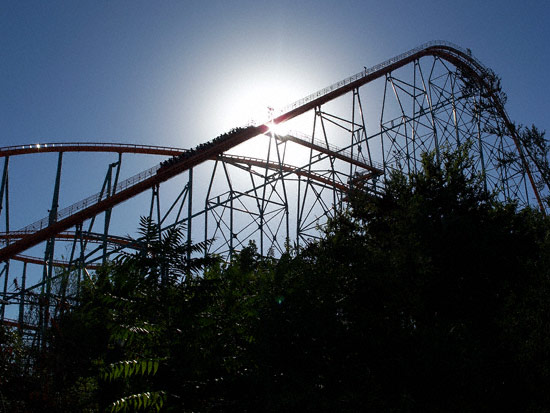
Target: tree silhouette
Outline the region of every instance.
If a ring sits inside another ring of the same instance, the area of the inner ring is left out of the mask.
[[[252,243],[228,262],[189,261],[188,247],[177,228],[160,236],[154,222],[142,221],[142,247],[106,265],[82,290],[81,304],[61,318],[48,350],[51,403],[57,410],[151,410],[220,412],[243,411],[401,411],[405,412],[524,411],[545,411],[550,404],[547,390],[550,384],[550,244],[549,219],[531,208],[519,210],[515,204],[498,201],[497,194],[487,194],[479,177],[473,174],[467,146],[456,152],[424,155],[420,172],[409,175],[397,172],[387,178],[385,193],[374,196],[367,191],[357,190],[349,196],[350,207],[328,223],[323,236],[300,251],[290,251],[277,259],[260,257]]]

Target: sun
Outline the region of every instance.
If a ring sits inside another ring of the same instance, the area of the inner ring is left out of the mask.
[[[260,72],[251,72],[246,78],[240,77],[235,79],[230,88],[226,88],[217,97],[215,101],[218,109],[215,116],[217,128],[221,133],[236,127],[267,125],[268,129],[264,136],[259,136],[241,144],[231,150],[232,154],[264,159],[268,152],[267,147],[270,141],[279,143],[278,150],[285,150],[284,163],[302,164],[309,154],[309,150],[305,151],[303,147],[290,141],[281,146],[285,139],[280,139],[296,132],[302,135],[311,135],[312,123],[313,118],[312,114],[304,114],[284,122],[275,123],[274,120],[284,113],[285,109],[311,92],[306,85],[301,84],[297,85],[290,76],[286,78],[280,73],[273,76],[264,75]],[[272,149],[269,156],[275,156]]]
[[[223,96],[223,109],[220,120],[226,128],[244,125],[255,125],[266,124],[271,120],[278,116],[283,108],[301,97],[296,92],[290,85],[283,82],[271,81],[267,80],[261,81],[256,81],[246,87],[233,89]]]
[[[267,123],[268,129],[268,133],[271,133],[275,135],[283,136],[287,135],[290,131],[288,124],[284,123],[276,123],[272,121],[271,121]]]

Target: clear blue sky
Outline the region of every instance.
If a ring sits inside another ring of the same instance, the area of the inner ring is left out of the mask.
[[[346,1],[158,1],[88,0],[46,1],[0,0],[0,121],[2,146],[53,141],[109,141],[191,147],[241,123],[255,106],[266,107],[263,98],[277,100],[271,104],[283,105],[429,40],[447,40],[472,50],[475,56],[502,77],[504,89],[509,98],[507,108],[512,119],[519,123],[536,125],[550,130],[548,72],[550,65],[549,29],[550,3],[546,1]],[[12,230],[45,216],[50,205],[55,163],[55,156],[32,156],[27,160],[12,160]],[[106,163],[96,168],[95,162],[73,155],[64,162],[79,169],[77,174],[63,180],[62,207],[99,190]],[[97,177],[94,185],[80,184],[88,175]],[[159,161],[148,161],[134,169],[144,169]],[[46,175],[48,183],[38,183]],[[265,97],[276,91],[278,96]]]
[[[534,123],[544,129],[550,129],[548,71],[550,64],[550,3],[546,1],[316,1],[151,1],[93,0],[44,1],[0,0],[0,19],[1,145],[9,145],[42,141],[101,140],[186,146],[209,138],[230,126],[227,114],[235,103],[243,104],[243,96],[254,100],[254,89],[266,88],[268,84],[285,85],[294,93],[290,101],[328,85],[360,70],[430,40],[441,39],[472,49],[475,56],[501,76],[509,99],[508,110],[512,118],[521,123]]]

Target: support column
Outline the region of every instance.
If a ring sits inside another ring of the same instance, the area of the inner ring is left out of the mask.
[[[22,282],[20,294],[19,313],[18,321],[19,327],[19,332],[20,336],[22,336],[24,332],[24,322],[25,300],[26,278],[26,274],[27,264],[25,261],[23,265]]]
[[[191,258],[192,233],[192,205],[193,183],[193,171],[192,167],[189,171],[188,190],[187,195],[188,197],[187,202],[188,200],[187,223],[187,258],[189,262]]]
[[[53,265],[55,242],[55,237],[51,237],[47,242],[45,254],[44,267],[41,291],[42,304],[44,307],[44,311],[40,311],[41,316],[40,325],[40,330],[42,337],[42,347],[44,348],[46,344],[44,340],[45,332],[49,323],[50,315],[50,305],[51,281],[53,274]],[[59,197],[60,184],[62,165],[63,152],[59,152],[57,169],[51,208],[49,216],[49,225],[54,224],[57,220],[57,216]]]
[[[10,231],[9,222],[9,179],[8,175],[9,157],[6,157],[5,159],[0,190],[0,214],[2,210],[3,201],[5,198],[5,229],[7,235]],[[7,294],[9,275],[9,260],[4,262],[4,268],[0,274],[4,274],[4,285],[2,299],[2,304],[0,308],[0,318],[3,319],[5,314],[5,310],[7,299]],[[10,244],[10,239],[6,237],[6,245]]]
[[[121,159],[122,155],[120,152],[118,155],[118,161],[114,163],[109,165],[107,186],[106,192],[108,197],[113,196],[116,192],[120,172],[121,164]],[[108,253],[107,249],[108,243],[108,238],[110,223],[112,212],[112,208],[105,211],[105,218],[103,236],[103,254],[102,261],[104,265],[107,259]],[[112,182],[112,169],[116,167],[116,170],[114,182]]]

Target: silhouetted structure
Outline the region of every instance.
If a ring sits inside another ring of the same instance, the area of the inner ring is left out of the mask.
[[[434,151],[438,157],[442,147],[450,149],[466,144],[470,145],[476,171],[483,175],[487,191],[499,190],[502,197],[514,199],[522,206],[533,205],[545,211],[544,199],[550,189],[533,155],[523,148],[517,131],[505,112],[502,92],[496,76],[465,50],[449,43],[437,41],[425,44],[332,85],[286,107],[270,122],[256,126],[238,127],[192,149],[183,149],[141,145],[90,143],[42,144],[0,148],[0,155],[5,159],[0,189],[0,215],[5,228],[0,235],[0,275],[2,282],[2,319],[29,332],[43,331],[54,313],[78,292],[78,280],[121,249],[131,247],[134,240],[114,233],[111,218],[113,208],[143,192],[151,191],[150,209],[142,213],[158,223],[160,232],[176,224],[186,224],[188,243],[199,231],[204,239],[214,239],[209,252],[228,256],[255,240],[262,255],[277,254],[292,245],[302,245],[317,234],[317,227],[346,202],[346,193],[355,185],[376,193],[384,187],[385,176],[395,167],[409,173],[417,170],[422,152]],[[58,152],[57,171],[49,216],[14,232],[10,226],[9,191],[23,188],[9,188],[10,157],[43,152]],[[117,158],[109,166],[100,192],[63,209],[58,209],[63,156],[73,151],[112,152]],[[158,165],[122,181],[122,157],[126,152],[170,156]],[[271,124],[283,123],[307,113],[313,113],[312,136],[291,132],[280,136],[270,129]],[[75,279],[73,291],[69,294],[66,280],[61,282],[54,294],[55,266],[63,267]],[[162,183],[182,175],[186,177],[177,194],[161,193]],[[239,154],[239,145],[253,138],[264,155]],[[28,286],[27,265],[41,266],[41,281]],[[54,246],[61,240],[71,241],[70,256],[62,258],[56,255]],[[44,244],[44,257],[22,255],[26,250]],[[39,326],[31,331],[26,320],[34,310]],[[22,272],[10,272],[10,263],[23,261]],[[18,320],[7,321],[7,308],[18,315]],[[305,155],[298,160],[290,158],[299,150]],[[200,185],[195,180],[198,173],[202,177]]]

